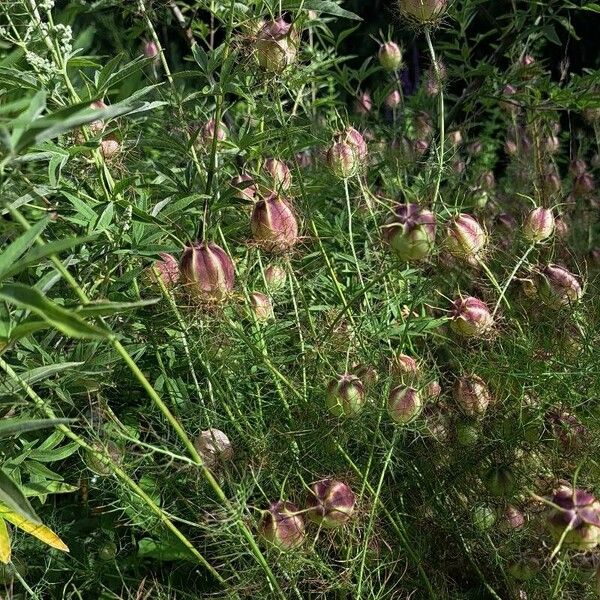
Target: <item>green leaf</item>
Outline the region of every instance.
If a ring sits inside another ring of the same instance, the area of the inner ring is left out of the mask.
[[[52,326],[68,336],[78,338],[104,339],[109,336],[109,332],[86,322],[78,315],[61,307],[50,300],[40,291],[34,288],[20,284],[6,284],[0,288],[0,297],[8,302],[36,313]]]
[[[354,13],[353,13],[342,8],[332,0],[288,0],[282,2],[282,10],[297,10],[301,8],[308,10],[312,9],[322,13],[334,15],[340,17],[361,21],[364,19]]]
[[[26,532],[39,539],[50,546],[65,552],[69,552],[69,548],[64,543],[54,532],[40,522],[24,517],[19,513],[13,510],[8,506],[3,506],[0,502],[0,518],[4,519]]]
[[[9,476],[0,468],[0,502],[13,512],[32,523],[41,524],[41,521],[35,512],[33,508],[25,496]]]
[[[151,558],[156,560],[169,561],[188,560],[195,561],[194,557],[182,546],[176,546],[164,541],[158,542],[150,538],[143,538],[138,543],[138,556],[145,558]]]
[[[5,273],[9,271],[14,264],[31,246],[50,221],[49,217],[45,217],[33,225],[30,229],[26,231],[4,249],[0,255],[0,281],[5,275]]]
[[[11,542],[10,537],[6,523],[3,519],[0,519],[0,563],[7,564],[11,561]]]
[[[88,304],[84,306],[78,307],[74,310],[78,314],[88,316],[108,316],[140,307],[143,307],[153,305],[160,301],[160,298],[152,298],[154,299],[149,299],[132,302],[96,302]]]
[[[52,419],[33,419],[11,418],[0,421],[0,439],[5,438],[27,432],[35,431],[56,426],[60,424],[66,424],[75,421],[75,419],[60,418]],[[82,364],[80,363],[71,363],[74,364]]]
[[[42,482],[30,483],[22,485],[22,492],[28,497],[38,497],[45,496],[49,494],[61,494],[77,492],[80,487],[57,481],[46,481]]]

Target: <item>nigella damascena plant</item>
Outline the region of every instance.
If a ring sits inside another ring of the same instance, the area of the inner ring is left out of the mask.
[[[266,295],[260,292],[252,292],[250,295],[250,303],[252,311],[257,321],[264,322],[274,318],[274,311],[271,299]]]
[[[351,177],[357,172],[359,165],[358,156],[353,146],[345,142],[336,142],[328,149],[326,157],[327,166],[335,176],[341,179],[346,179]]]
[[[383,227],[383,237],[397,256],[404,261],[421,260],[429,256],[434,246],[436,230],[436,218],[429,210],[422,208],[417,204],[397,204],[393,214],[388,218]]]
[[[538,297],[549,307],[557,309],[577,304],[583,295],[583,290],[580,283],[574,274],[565,268],[555,264],[550,264],[536,272],[534,279],[534,284]]]
[[[564,486],[557,490],[551,499],[551,503],[555,506],[549,512],[547,519],[548,527],[552,536],[557,543],[562,540],[563,547],[574,550],[587,551],[596,547],[600,542],[600,504],[590,492],[578,488],[574,489]]]
[[[486,303],[477,298],[469,296],[464,298],[460,297],[455,300],[451,311],[451,319],[450,328],[457,334],[463,337],[470,338],[475,338],[484,336],[492,327],[494,323],[493,318]]]
[[[329,410],[332,414],[338,417],[349,417],[358,414],[362,409],[365,403],[366,395],[364,385],[358,377],[349,374],[345,374],[331,381],[327,387],[326,396],[326,403]]]
[[[544,207],[539,207],[532,210],[526,217],[523,224],[523,234],[525,239],[533,243],[537,243],[547,239],[553,234],[555,226],[555,219],[552,210]]]
[[[470,417],[483,417],[491,401],[491,394],[487,385],[483,379],[476,375],[472,374],[462,376],[457,379],[453,387],[453,396],[457,404],[463,413]]]
[[[348,522],[354,512],[356,500],[355,495],[350,487],[345,483],[340,481],[329,479],[325,479],[315,483],[310,486],[310,492],[307,498],[307,514],[310,520],[326,528],[337,528],[342,526]]]
[[[194,244],[184,250],[180,263],[181,279],[192,298],[201,301],[211,302],[224,300],[233,290],[235,278],[234,264],[231,258],[221,247],[213,243],[203,242]]]
[[[296,548],[303,543],[305,532],[305,526],[304,519],[297,506],[290,502],[284,501],[279,501],[271,504],[268,509],[264,512],[258,528],[260,536],[270,545],[272,545],[284,551]]]
[[[445,247],[454,258],[464,261],[472,265],[476,265],[482,257],[487,243],[487,235],[485,231],[475,218],[467,214],[460,214],[449,222],[447,229],[447,235],[445,241]]]
[[[412,387],[402,385],[394,388],[390,391],[388,398],[387,407],[388,413],[392,420],[397,423],[402,425],[407,424],[414,420],[420,413],[423,407],[423,403],[420,392],[416,389]]]
[[[447,8],[448,3],[447,0],[397,0],[398,5],[402,15],[419,24],[427,24],[437,22],[443,15]]]
[[[288,202],[275,193],[255,203],[251,218],[251,228],[254,239],[259,245],[269,251],[277,251],[282,252],[290,250],[296,243],[298,239],[298,222]]]
[[[297,56],[300,43],[300,36],[294,25],[286,22],[284,18],[281,16],[274,20],[266,22],[258,32],[256,37],[255,44],[256,55],[261,68],[268,72],[277,74],[281,72],[296,61]]]
[[[276,190],[286,190],[290,189],[292,176],[289,168],[286,163],[281,160],[273,158],[268,158],[264,164],[264,168],[273,181],[273,185]]]

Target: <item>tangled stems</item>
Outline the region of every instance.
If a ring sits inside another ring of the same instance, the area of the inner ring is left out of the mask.
[[[507,279],[500,293],[500,295],[494,308],[492,314],[492,318],[494,318],[497,312],[502,301],[504,300],[506,292],[509,286],[516,274],[531,252],[535,246],[533,243],[526,251],[519,261],[518,261],[513,270]]]

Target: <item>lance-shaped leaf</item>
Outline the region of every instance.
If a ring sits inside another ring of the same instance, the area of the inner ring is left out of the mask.
[[[41,524],[41,521],[25,496],[16,484],[4,471],[0,469],[0,504],[6,507],[6,509],[23,518],[28,520],[34,524]]]
[[[11,418],[0,421],[0,439],[5,438],[27,432],[53,427],[60,424],[66,424],[75,420],[75,419],[60,418],[54,419],[34,419]],[[71,363],[74,364],[82,364],[80,363]]]
[[[5,247],[0,255],[0,280],[5,272],[9,271],[14,264],[31,246],[35,241],[39,234],[42,232],[49,222],[49,216],[35,223],[30,229],[26,231],[9,245]]]
[[[7,564],[11,561],[11,542],[9,533],[8,528],[6,522],[2,519],[0,519],[0,563]]]

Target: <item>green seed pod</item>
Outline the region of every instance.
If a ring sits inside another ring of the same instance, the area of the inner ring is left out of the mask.
[[[297,506],[289,502],[283,501],[279,501],[271,504],[269,508],[263,514],[259,527],[259,534],[267,543],[285,551],[293,549],[302,544],[305,534],[305,527],[304,520]]]
[[[408,424],[418,416],[422,409],[423,405],[421,397],[418,391],[412,387],[398,386],[390,391],[387,406],[388,412],[393,421],[399,424]]]
[[[353,375],[345,374],[330,382],[327,388],[326,403],[329,410],[332,414],[338,417],[349,417],[358,414],[363,408],[365,401],[365,390],[363,384],[359,378]]]
[[[515,478],[511,470],[505,467],[491,467],[486,473],[484,477],[484,484],[487,490],[491,495],[499,497],[511,497],[514,492],[516,483]]]
[[[342,482],[328,479],[317,482],[311,485],[311,491],[307,499],[308,516],[310,520],[318,524],[327,528],[336,528],[345,525],[353,514],[356,500],[353,492],[349,486]]]

